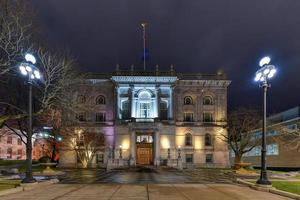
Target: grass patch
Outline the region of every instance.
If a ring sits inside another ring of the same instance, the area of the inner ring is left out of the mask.
[[[300,175],[298,175],[292,178],[299,179],[300,179]]]
[[[21,181],[22,180],[0,180],[0,191],[3,190],[14,188],[15,188],[20,185]]]
[[[281,190],[289,192],[300,195],[300,181],[273,181],[272,184],[272,186],[279,190]]]
[[[32,166],[32,171],[35,172],[41,172],[47,167],[40,165],[36,166]],[[26,171],[26,165],[21,165],[23,166],[18,167],[19,172],[23,173],[24,172]]]
[[[7,166],[20,164],[24,164],[25,162],[25,160],[0,160],[0,166]]]

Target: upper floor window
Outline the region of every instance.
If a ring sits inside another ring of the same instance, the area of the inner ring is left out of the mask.
[[[184,121],[187,122],[193,122],[194,121],[193,117],[193,113],[184,113]]]
[[[212,105],[213,104],[213,100],[212,97],[208,96],[205,96],[203,99],[203,105]]]
[[[191,96],[186,96],[184,99],[184,105],[192,105],[193,104],[193,100]]]
[[[86,120],[86,113],[85,112],[81,112],[77,114],[76,115],[76,119],[81,122],[87,121]]]
[[[106,104],[105,99],[105,97],[101,95],[97,97],[96,100],[96,105],[102,105]]]
[[[12,144],[12,136],[8,136],[7,139],[7,144]]]
[[[151,93],[149,91],[143,90],[145,91],[141,91],[138,96],[138,114],[138,118],[152,118],[154,113],[153,100],[151,98]]]
[[[192,146],[192,134],[188,133],[185,135],[185,145],[188,146]]]
[[[205,135],[205,146],[211,146],[212,144],[212,142],[211,135],[207,133]]]
[[[22,145],[22,142],[20,138],[17,139],[17,144],[20,145]]]
[[[126,100],[122,102],[121,107],[121,118],[124,119],[129,119],[130,117],[130,104],[129,100]]]
[[[84,95],[78,95],[77,100],[78,103],[85,103],[86,101],[86,99]]]
[[[168,118],[168,107],[167,102],[162,100],[160,103],[160,118],[163,120],[167,120]]]
[[[101,113],[96,113],[96,122],[105,122],[106,120],[106,113],[100,112]]]
[[[213,114],[208,112],[204,112],[203,115],[203,122],[213,122]]]

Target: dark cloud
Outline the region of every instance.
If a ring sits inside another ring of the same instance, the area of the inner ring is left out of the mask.
[[[112,71],[117,63],[127,67],[133,64],[141,67],[142,46],[140,22],[145,21],[149,22],[148,39],[151,59],[148,68],[154,69],[155,64],[159,64],[161,68],[168,69],[170,64],[174,64],[177,71],[188,72],[212,73],[220,68],[224,69],[233,81],[229,93],[230,109],[239,106],[253,106],[260,105],[260,90],[253,80],[259,58],[266,54],[271,56],[280,69],[278,75],[272,82],[272,87],[269,94],[270,113],[298,105],[300,84],[298,76],[300,72],[300,1],[294,0],[190,0],[186,1],[178,0],[126,0],[42,0],[32,0],[44,25],[46,34],[51,45],[60,48],[68,48],[77,57],[82,69],[86,71],[103,72]]]

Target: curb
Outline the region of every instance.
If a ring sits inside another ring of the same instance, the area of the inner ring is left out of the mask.
[[[38,188],[54,184],[58,183],[60,181],[57,179],[53,179],[46,181],[42,182],[28,183],[23,183],[19,186],[15,188],[5,190],[1,191],[0,192],[0,196],[2,196],[17,193],[17,192],[28,191]]]
[[[297,200],[300,200],[300,195],[299,195],[284,191],[275,189],[274,187],[265,187],[259,186],[253,183],[237,178],[236,181],[237,183],[245,185],[253,189],[260,191],[268,192],[271,193],[286,197]]]

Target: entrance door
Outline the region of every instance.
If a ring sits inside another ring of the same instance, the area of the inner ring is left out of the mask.
[[[144,165],[150,165],[152,160],[152,148],[145,148],[141,147],[143,148],[138,148],[137,151],[137,164]]]
[[[153,152],[152,144],[150,143],[137,143],[137,150],[136,152],[137,164],[144,165],[148,165],[153,164],[153,155],[152,150]]]

